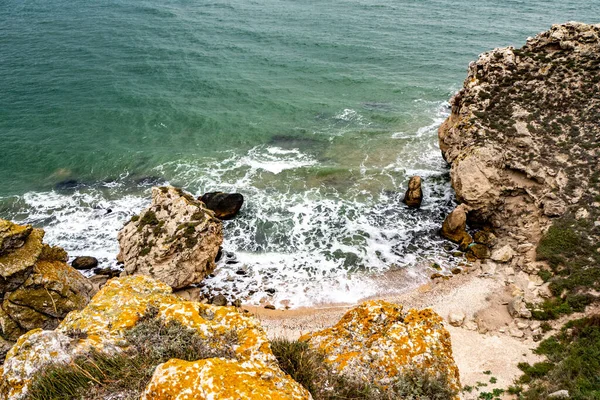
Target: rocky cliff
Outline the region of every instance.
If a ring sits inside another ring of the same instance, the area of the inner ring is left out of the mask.
[[[22,336],[8,354],[4,366],[0,368],[0,399],[52,398],[57,395],[67,398],[103,399],[107,398],[178,399],[312,399],[310,392],[286,373],[274,354],[264,331],[256,319],[234,307],[221,307],[182,300],[173,294],[169,286],[143,275],[113,278],[100,290],[83,310],[71,312],[54,331],[35,329]],[[458,373],[452,356],[449,334],[444,328],[440,317],[429,310],[403,310],[401,306],[383,302],[369,302],[346,314],[334,328],[303,337],[299,343],[306,341],[319,352],[324,352],[332,364],[335,376],[340,375],[349,383],[358,381],[385,391],[405,372],[414,367],[436,379],[440,376],[446,377],[450,387],[447,393],[455,393],[459,385]],[[377,399],[389,397],[370,397],[365,394],[362,398]],[[308,363],[304,368],[316,368]]]
[[[511,47],[498,49],[482,54],[477,61],[470,63],[464,86],[451,100],[452,114],[439,129],[439,143],[444,157],[451,166],[451,181],[471,227],[482,228],[493,231],[498,238],[496,249],[509,245],[507,251],[514,252],[513,267],[535,273],[540,267],[535,260],[552,260],[553,255],[536,249],[541,239],[553,234],[549,227],[553,224],[565,228],[556,235],[577,237],[566,244],[550,243],[551,251],[564,253],[569,246],[581,253],[581,267],[590,267],[597,262],[597,244],[600,238],[600,25],[567,23],[553,26],[550,30],[527,40],[526,45],[519,49]]]
[[[86,278],[67,264],[67,254],[62,248],[49,246],[43,243],[44,231],[27,225],[22,226],[0,219],[0,300],[0,358],[3,357],[10,345],[21,335],[34,328],[53,329],[71,311],[83,308],[88,302],[92,294],[92,286]]]

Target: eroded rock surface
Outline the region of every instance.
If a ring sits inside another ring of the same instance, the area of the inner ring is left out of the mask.
[[[184,301],[173,295],[169,286],[145,276],[140,275],[112,279],[100,290],[84,310],[71,312],[54,331],[33,330],[22,336],[8,354],[0,381],[0,399],[21,399],[25,397],[34,376],[49,365],[55,363],[69,363],[92,349],[109,355],[126,350],[128,345],[125,334],[151,309],[164,321],[174,320],[197,333],[202,338],[211,338],[212,343],[235,340],[235,359],[224,362],[220,359],[208,359],[203,362],[183,362],[176,359],[158,367],[155,377],[147,392],[147,398],[165,398],[167,392],[173,394],[174,387],[182,388],[181,396],[193,389],[198,391],[198,396],[203,393],[237,393],[244,388],[239,385],[243,378],[249,382],[265,380],[264,385],[281,385],[290,388],[290,393],[300,394],[284,398],[299,399],[310,398],[279,370],[265,333],[256,320],[239,312],[233,307],[219,307],[192,302]],[[172,366],[182,367],[182,371],[195,371],[202,375],[221,379],[217,374],[225,370],[239,375],[239,379],[223,380],[216,386],[204,381],[200,383],[192,377],[175,371]],[[266,379],[267,373],[272,373],[273,381]],[[163,387],[161,383],[169,381],[168,387]]]
[[[443,325],[443,319],[430,309],[404,311],[402,306],[382,301],[369,301],[347,312],[334,327],[303,336],[300,340],[308,341],[310,346],[326,354],[328,363],[341,374],[353,378],[385,385],[393,381],[395,377],[414,368],[419,369],[432,376],[447,376],[450,386],[457,391],[460,387],[459,373],[452,356],[450,335]]]
[[[159,280],[176,289],[183,288],[201,281],[215,269],[215,259],[222,243],[222,223],[217,219],[212,211],[207,209],[204,204],[181,190],[173,187],[154,187],[152,191],[152,204],[123,227],[118,236],[120,247],[118,259],[124,263],[124,275],[144,274]]]
[[[4,342],[12,343],[29,330],[39,328],[54,329],[70,311],[81,309],[87,304],[91,296],[92,286],[84,276],[66,264],[67,254],[63,249],[49,246],[43,243],[44,231],[40,229],[35,229],[28,225],[22,226],[0,219],[0,281],[0,336]],[[6,346],[0,346],[0,358],[6,354]]]
[[[159,366],[156,371],[141,400],[154,400],[171,399],[176,400],[195,399],[200,400],[223,399],[299,400],[308,400],[312,398],[306,389],[292,379],[276,366],[254,361],[239,362],[220,358],[213,358],[194,362],[189,362],[173,359]]]
[[[444,157],[451,165],[451,180],[458,199],[467,208],[470,222],[490,224],[500,239],[499,246],[510,243],[516,248],[520,245],[536,244],[545,230],[551,223],[550,219],[583,208],[590,218],[600,219],[600,124],[600,25],[569,23],[557,25],[529,40],[522,49],[502,48],[482,54],[477,61],[470,64],[464,86],[452,100],[452,114],[439,129],[439,141]],[[535,247],[521,246],[520,264],[535,260]]]

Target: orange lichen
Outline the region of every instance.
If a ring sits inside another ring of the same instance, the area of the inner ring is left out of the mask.
[[[140,317],[144,315],[151,309],[158,310],[158,316],[166,321],[175,320],[184,326],[195,330],[201,337],[210,338],[213,343],[234,344],[236,358],[241,362],[259,362],[270,365],[275,365],[275,358],[271,351],[266,334],[254,317],[242,314],[235,307],[220,307],[185,301],[173,295],[170,287],[143,275],[138,275],[112,279],[96,294],[87,307],[82,310],[69,313],[55,331],[34,330],[22,336],[8,354],[0,385],[0,398],[17,399],[24,397],[32,377],[43,366],[53,362],[69,362],[78,355],[93,349],[111,354],[122,350],[128,346],[125,336],[125,332],[136,325]],[[71,338],[69,333],[75,331],[80,332],[86,335]]]
[[[176,400],[243,399],[279,400],[307,400],[311,399],[310,393],[278,368],[259,361],[252,361],[242,362],[217,358],[211,358],[194,362],[190,362],[174,359],[158,366],[151,382],[147,387],[141,400]]]
[[[361,379],[380,382],[385,385],[408,368],[417,368],[434,375],[446,374],[453,389],[460,389],[458,370],[453,360],[449,333],[443,328],[443,319],[430,309],[403,311],[402,306],[382,301],[369,301],[346,313],[335,326],[321,331],[303,336],[299,340],[308,341],[310,345],[327,355],[327,362],[339,373]]]

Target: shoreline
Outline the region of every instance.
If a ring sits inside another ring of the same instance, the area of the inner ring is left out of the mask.
[[[531,350],[538,345],[529,337],[522,339],[511,336],[507,330],[503,333],[495,330],[485,333],[479,333],[477,324],[472,323],[474,318],[483,318],[488,325],[507,328],[512,318],[506,311],[507,287],[502,274],[486,275],[480,273],[479,264],[475,263],[463,273],[447,279],[437,279],[417,287],[402,294],[377,296],[376,299],[384,300],[403,305],[406,309],[411,308],[431,308],[445,320],[444,325],[451,335],[453,355],[459,369],[462,385],[476,387],[479,382],[488,384],[478,391],[474,389],[471,393],[461,392],[462,399],[476,399],[480,392],[491,392],[494,388],[507,389],[522,372],[516,367],[519,362],[533,363],[541,361],[542,357],[535,355]],[[345,312],[356,305],[338,305],[333,304],[321,307],[308,307],[290,310],[270,310],[257,306],[242,306],[258,319],[270,338],[282,337],[292,340],[298,339],[302,334],[327,328],[335,324]],[[458,328],[447,322],[449,313],[456,311],[464,313],[466,317],[464,324]],[[498,380],[495,384],[489,382],[492,376]],[[484,374],[483,371],[491,371],[491,375]],[[513,398],[505,394],[503,399]]]

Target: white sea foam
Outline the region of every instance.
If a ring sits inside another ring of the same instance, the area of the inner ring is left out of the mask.
[[[249,151],[247,156],[240,158],[240,165],[246,165],[255,170],[262,170],[270,172],[274,174],[278,174],[285,170],[315,165],[317,161],[295,149],[289,150],[282,149],[278,147],[269,147],[257,146]]]
[[[242,192],[247,200],[240,217],[225,222],[224,257],[219,263],[214,276],[204,281],[203,290],[209,293],[222,292],[254,304],[264,301],[295,307],[327,303],[353,303],[384,290],[401,291],[411,283],[405,281],[380,287],[381,281],[371,277],[393,268],[406,270],[405,278],[418,283],[425,275],[412,268],[417,264],[430,265],[435,262],[449,269],[455,261],[442,247],[443,242],[436,233],[444,213],[453,205],[452,193],[435,139],[436,131],[447,109],[438,105],[439,109],[431,124],[415,131],[394,162],[376,166],[367,153],[355,166],[361,175],[354,181],[343,181],[343,192],[327,184],[307,183],[310,174],[302,169],[320,164],[317,158],[298,149],[273,146],[258,146],[243,154],[230,153],[220,159],[162,164],[155,169],[157,175],[172,177],[180,184],[197,195],[214,190]],[[90,255],[98,257],[104,266],[114,266],[118,250],[117,233],[125,222],[149,203],[149,187],[130,182],[125,174],[119,180],[67,192],[28,193],[14,200],[13,213],[7,217],[45,227],[47,242],[65,247],[71,256]],[[410,210],[401,205],[401,192],[377,191],[382,178],[388,180],[393,188],[401,188],[412,174],[423,175],[425,201],[420,211]],[[351,110],[345,110],[340,117],[354,118]]]

